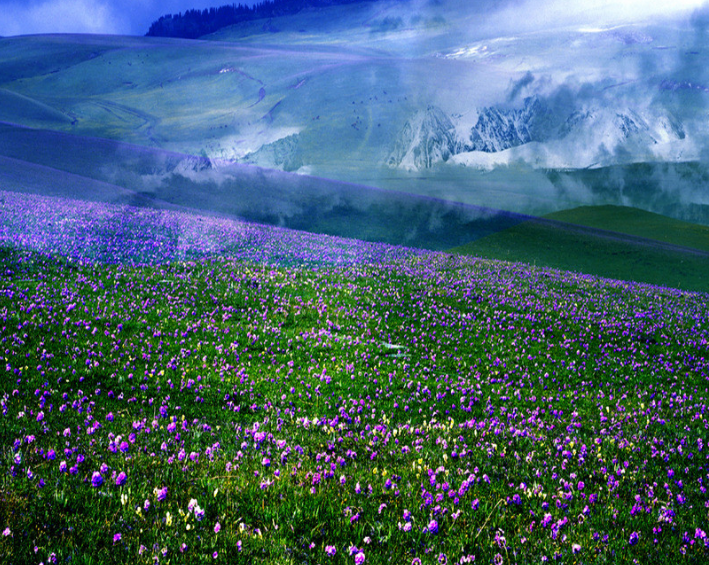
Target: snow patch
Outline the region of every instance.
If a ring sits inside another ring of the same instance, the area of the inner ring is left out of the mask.
[[[254,126],[241,131],[237,134],[227,136],[208,142],[201,152],[217,165],[222,162],[229,162],[240,161],[250,154],[255,153],[265,146],[276,142],[287,137],[297,135],[301,132],[301,128],[296,127],[266,128]]]
[[[688,141],[684,126],[668,112],[659,108],[643,108],[583,106],[554,110],[543,98],[535,97],[526,98],[521,108],[487,107],[466,115],[455,115],[451,121],[440,108],[433,107],[417,112],[407,123],[397,138],[395,148],[388,158],[388,165],[412,171],[426,169],[443,162],[487,170],[520,162],[535,168],[585,168],[654,160],[682,161],[697,154],[694,144]]]
[[[437,163],[446,161],[453,155],[459,152],[459,145],[455,127],[450,119],[439,107],[430,106],[424,111],[420,111],[407,121],[397,138],[394,149],[387,160],[389,166],[401,168],[405,170],[417,170],[429,168]]]

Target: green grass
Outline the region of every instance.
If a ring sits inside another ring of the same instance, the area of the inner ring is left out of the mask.
[[[705,529],[709,356],[708,295],[602,279],[510,263],[386,246],[185,214],[3,193],[0,279],[0,553],[9,563],[233,563],[351,565],[366,556],[365,565],[394,564],[540,563],[546,559],[567,563],[659,563],[668,554],[686,563],[703,563],[709,554]]]
[[[709,284],[709,228],[678,221],[632,208],[608,206],[604,207],[587,207],[551,214],[545,218],[530,221],[452,249],[454,253],[526,263],[617,279],[635,281],[690,290],[708,291]]]
[[[351,547],[359,548],[369,564],[450,563],[487,562],[535,563],[556,557],[566,563],[659,563],[666,552],[687,563],[702,563],[708,552],[695,532],[705,524],[703,480],[707,363],[706,297],[441,254],[339,268],[267,267],[226,258],[138,267],[72,261],[0,246],[0,309],[3,319],[2,425],[0,429],[0,552],[12,562],[113,563],[354,563]],[[102,486],[92,486],[92,477],[104,465]],[[661,521],[667,508],[674,513],[672,524]],[[114,484],[118,472],[128,474],[124,485]],[[639,544],[628,543],[633,532],[639,532]]]
[[[567,223],[620,233],[694,249],[709,252],[709,226],[682,221],[662,215],[631,207],[606,205],[607,206],[585,206],[552,213],[545,216],[545,218]]]

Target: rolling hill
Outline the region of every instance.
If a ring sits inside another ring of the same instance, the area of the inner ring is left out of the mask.
[[[709,291],[709,228],[676,220],[629,207],[602,206],[598,207],[582,207],[551,214],[543,218],[536,218],[453,249],[456,254],[495,258],[550,267],[562,270],[587,273],[609,278],[634,281],[705,292]]]
[[[186,210],[320,233],[436,250],[442,250],[504,229],[526,220],[528,216],[435,198],[384,190],[356,184],[235,163],[216,166],[208,159],[102,139],[0,124],[0,185],[9,190],[97,202],[116,203],[171,210]]]
[[[553,213],[546,216],[547,219],[619,233],[701,251],[709,253],[709,227],[679,220],[635,208],[619,206],[597,206],[593,207],[581,207]]]

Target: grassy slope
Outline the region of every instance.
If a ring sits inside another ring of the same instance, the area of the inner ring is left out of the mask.
[[[630,208],[606,206],[602,207],[585,207],[553,214],[546,218],[530,221],[453,249],[455,253],[522,262],[625,280],[630,280],[685,289],[709,291],[709,229]]]
[[[391,251],[341,242],[183,217],[158,216],[98,207],[68,213],[70,224],[46,223],[72,204],[33,198],[35,206],[17,205],[10,236],[37,222],[47,235],[65,235],[70,260],[0,245],[0,311],[5,322],[3,366],[14,393],[2,396],[0,502],[1,562],[34,563],[56,551],[56,562],[119,564],[186,563],[313,563],[352,565],[355,546],[363,549],[367,565],[410,563],[419,555],[424,563],[495,562],[539,563],[557,554],[556,563],[665,563],[665,555],[686,553],[677,563],[706,563],[708,552],[696,528],[705,528],[705,450],[707,303],[704,296],[650,289],[443,255],[376,259]],[[86,223],[104,227],[91,244],[139,257],[158,242],[187,249],[226,248],[225,258],[137,267],[77,261],[87,250],[68,234],[83,232]],[[277,266],[275,256],[324,261],[345,249],[352,262],[338,267]],[[238,253],[248,246],[274,260],[233,260],[229,246]],[[649,496],[651,484],[680,486],[671,496],[659,488]],[[673,522],[658,535],[653,530],[671,511]],[[117,234],[132,234],[138,247]]]
[[[196,182],[190,168],[183,174],[178,171],[188,158],[182,155],[103,140],[0,125],[0,186],[5,190],[94,201],[173,209],[185,207],[219,215],[229,215],[263,223],[279,225],[307,231],[433,249],[445,249],[508,227],[524,220],[522,216],[412,195],[322,179],[238,165],[218,170],[208,169]],[[30,160],[23,160],[33,146],[37,147]],[[120,155],[120,167],[111,160],[116,155]]]
[[[632,207],[616,206],[585,206],[553,213],[546,216],[546,218],[577,225],[617,232],[699,250],[709,252],[709,227],[688,222],[678,220]]]

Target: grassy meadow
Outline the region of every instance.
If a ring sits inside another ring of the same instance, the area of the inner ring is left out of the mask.
[[[631,207],[606,205],[607,206],[584,206],[548,214],[546,218],[557,221],[624,234],[686,248],[709,252],[709,226],[677,220],[666,216]]]
[[[635,208],[619,206],[585,206],[549,214],[542,218],[534,218],[452,249],[457,254],[517,261],[571,271],[596,274],[603,277],[642,282],[704,292],[709,291],[709,230],[706,226],[681,221]]]
[[[526,265],[349,240],[184,213],[2,192],[0,215],[0,353],[4,376],[0,384],[0,554],[10,563],[587,563],[704,563],[709,558],[707,429],[709,309],[706,294],[607,279]]]

